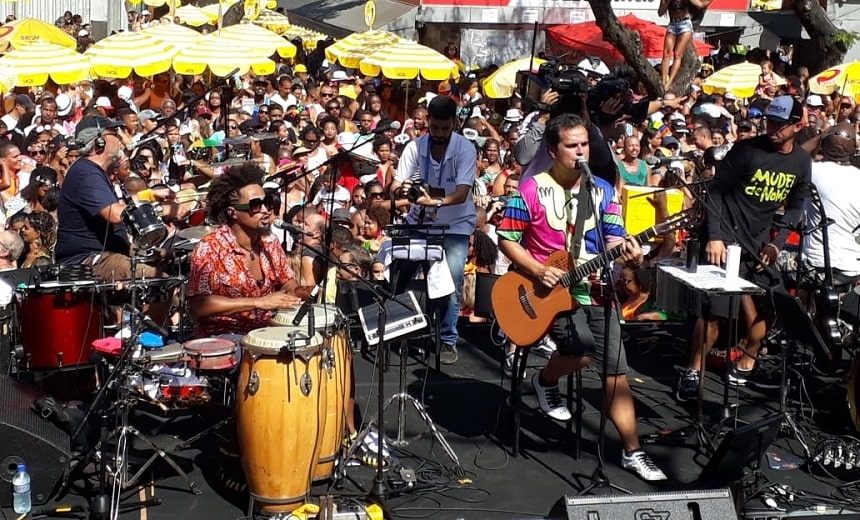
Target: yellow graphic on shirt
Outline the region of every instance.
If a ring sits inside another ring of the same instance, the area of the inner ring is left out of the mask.
[[[781,203],[785,201],[797,180],[797,176],[795,174],[783,172],[773,172],[766,170],[758,169],[751,178],[748,184],[744,189],[744,193],[748,196],[757,198],[760,202],[772,202]]]

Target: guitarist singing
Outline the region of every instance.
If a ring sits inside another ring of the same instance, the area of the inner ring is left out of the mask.
[[[550,121],[545,134],[548,150],[554,162],[550,170],[534,175],[520,184],[519,194],[510,199],[498,229],[499,247],[519,271],[551,288],[557,285],[566,271],[543,264],[551,254],[561,250],[568,251],[582,263],[600,252],[599,237],[579,161],[589,158],[589,131],[581,118],[563,113]],[[581,305],[575,312],[558,315],[549,333],[558,346],[545,369],[535,374],[532,380],[542,411],[555,420],[568,421],[571,416],[560,395],[558,384],[560,378],[576,371],[596,360],[602,367],[602,356],[607,354],[608,364],[606,405],[609,417],[616,426],[623,445],[622,466],[648,481],[666,480],[666,476],[640,447],[633,399],[626,375],[627,367],[625,351],[621,343],[619,322],[616,315],[606,318],[599,277],[593,274],[573,287],[571,297]],[[631,237],[626,237],[613,187],[601,178],[594,178],[595,188],[592,197],[597,206],[603,233],[610,246],[621,246],[624,264],[634,269],[644,261],[640,245]],[[610,319],[610,336],[604,337],[604,319]]]

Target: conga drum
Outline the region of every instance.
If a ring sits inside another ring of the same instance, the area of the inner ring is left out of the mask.
[[[250,494],[260,511],[266,513],[280,513],[292,511],[304,502],[311,488],[313,471],[320,454],[320,445],[312,440],[320,437],[327,417],[327,408],[323,358],[323,338],[318,335],[308,338],[306,332],[296,327],[268,327],[252,331],[242,339],[243,355],[240,363],[236,400],[236,425],[243,466]]]
[[[325,480],[333,476],[336,459],[342,445],[344,434],[346,413],[353,413],[346,408],[352,387],[352,353],[345,321],[336,307],[332,306],[314,305],[311,311],[314,316],[314,328],[324,339],[323,355],[325,362],[325,369],[323,376],[326,380],[325,388],[327,405],[325,425],[318,440],[320,452],[313,474],[313,481]],[[278,326],[291,326],[296,313],[295,309],[277,312],[272,320],[272,324]],[[306,315],[297,328],[306,332],[308,325],[308,315]]]

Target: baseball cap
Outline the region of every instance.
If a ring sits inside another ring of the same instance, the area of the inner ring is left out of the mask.
[[[748,116],[750,118],[762,117],[762,112],[759,108],[753,107],[749,109]]]
[[[822,98],[816,94],[810,94],[806,99],[806,104],[812,107],[823,107],[824,105]]]
[[[118,128],[124,126],[124,122],[111,119],[101,116],[86,116],[77,123],[75,131],[76,138],[87,142],[96,138],[101,131],[112,128]]]
[[[90,32],[84,29],[80,29],[78,33],[78,37],[84,37],[89,36]]]
[[[671,123],[671,131],[679,133],[689,133],[689,130],[685,122],[681,120],[673,120]]]
[[[676,146],[680,148],[681,144],[679,140],[673,136],[667,136],[662,139],[662,143],[661,143],[663,147]]]
[[[29,110],[34,108],[34,102],[30,97],[25,94],[18,94],[15,99],[15,104],[19,104],[23,106]]]
[[[783,95],[773,99],[766,109],[765,114],[768,119],[787,123],[800,121],[803,114],[803,110],[802,105],[791,96],[787,95]]]
[[[149,16],[150,14],[150,13],[147,9],[143,9],[145,10],[141,11],[141,16]]]
[[[156,119],[159,117],[159,113],[151,109],[147,109],[142,111],[138,113],[139,121],[143,122],[143,121],[151,119]]]
[[[344,208],[337,208],[332,213],[332,222],[336,223],[339,222],[351,223],[350,215],[348,210]]]
[[[110,110],[114,108],[109,98],[105,96],[99,96],[95,102],[95,106],[103,108]]]
[[[741,129],[746,129],[751,130],[758,127],[752,122],[748,120],[742,120],[736,124],[739,131]]]
[[[852,125],[841,123],[831,129],[821,140],[820,149],[826,160],[841,161],[850,161],[854,156],[857,150],[856,143],[856,134]]]
[[[292,70],[296,73],[307,73],[307,67],[303,64],[297,64]]]

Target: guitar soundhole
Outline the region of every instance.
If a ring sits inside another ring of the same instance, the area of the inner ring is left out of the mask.
[[[519,300],[524,311],[531,319],[536,319],[536,313],[529,300],[529,296],[526,289],[522,284],[518,288],[518,292]]]

